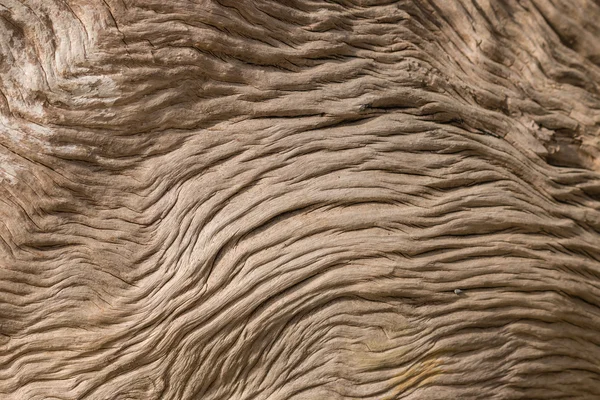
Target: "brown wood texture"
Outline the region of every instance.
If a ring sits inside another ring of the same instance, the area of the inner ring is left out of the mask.
[[[0,399],[177,400],[206,399],[274,400],[351,399],[600,399],[600,2],[589,0],[419,0],[415,1],[205,0],[0,0]]]

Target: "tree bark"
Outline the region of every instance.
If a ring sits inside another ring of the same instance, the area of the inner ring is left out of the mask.
[[[9,400],[50,399],[282,399],[599,399],[600,395],[600,2],[589,0],[349,0],[329,1],[291,0],[0,0],[0,398]]]

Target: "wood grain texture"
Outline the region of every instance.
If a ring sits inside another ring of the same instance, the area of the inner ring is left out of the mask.
[[[600,399],[600,2],[589,0],[422,0],[414,1],[204,0],[0,0],[0,398],[8,400],[59,399],[187,399]]]

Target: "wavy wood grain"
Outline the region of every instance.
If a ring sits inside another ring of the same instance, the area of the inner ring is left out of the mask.
[[[600,399],[600,3],[590,0],[247,1],[119,0],[0,0],[0,399],[450,399]]]

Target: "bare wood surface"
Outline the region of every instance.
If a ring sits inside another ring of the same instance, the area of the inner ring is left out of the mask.
[[[600,2],[589,0],[248,1],[242,0],[0,0],[0,398],[10,400],[51,399],[296,399],[599,399],[600,395]]]

